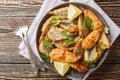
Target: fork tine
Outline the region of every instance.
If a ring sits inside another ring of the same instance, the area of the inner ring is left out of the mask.
[[[28,25],[28,21],[27,21],[25,16],[24,15],[23,20],[25,25]]]
[[[16,30],[17,29],[19,25],[17,21],[12,17],[11,18],[11,22],[13,25],[13,27],[12,27],[15,32]]]
[[[7,23],[11,26],[12,30],[15,31],[19,28],[25,25],[27,25],[27,20],[25,20],[24,15],[21,15],[22,11],[20,14],[19,12],[19,16],[18,14],[14,19],[13,16],[11,16],[6,19]]]
[[[11,22],[9,18],[8,18],[4,20],[8,22],[7,23],[11,26],[12,26]]]
[[[22,17],[22,21],[24,25],[28,25],[28,23],[24,15],[22,15],[21,19]]]
[[[25,19],[25,17],[22,12],[19,12],[19,14],[17,18],[17,21],[21,26],[26,25],[27,25],[27,23]],[[21,16],[21,14],[22,14],[22,15]]]
[[[15,31],[17,27],[17,23],[15,22],[14,18],[10,17],[9,16],[6,20],[9,25],[10,25],[13,30],[14,31]]]

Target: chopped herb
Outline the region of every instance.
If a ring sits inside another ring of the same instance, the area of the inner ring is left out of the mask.
[[[72,70],[70,74],[71,74],[72,76],[76,73]]]
[[[50,59],[48,57],[45,53],[41,53],[42,60],[43,58],[46,62],[47,61]]]
[[[70,75],[74,76],[75,74],[75,70],[71,68],[70,71]]]
[[[52,48],[53,46],[49,39],[44,39],[43,44],[44,42],[44,45],[48,48]]]
[[[100,42],[96,45],[98,46],[105,47],[107,45],[103,42]]]
[[[74,39],[72,37],[68,37],[68,39],[64,40],[64,42],[66,45],[70,45],[74,43]]]
[[[87,28],[88,30],[89,28],[89,32],[90,31],[94,30],[92,28],[92,19],[87,16],[85,18],[85,25]]]
[[[104,52],[105,51],[100,48],[98,48],[98,53],[101,55],[104,53]]]
[[[71,37],[71,33],[67,31],[63,31],[62,33],[64,36],[68,36],[67,37],[66,41],[65,39],[64,42],[66,45],[70,45],[74,43],[74,39]]]
[[[104,31],[107,35],[109,33],[109,29],[106,25],[104,28]]]
[[[56,26],[59,25],[59,24],[61,21],[59,17],[58,16],[54,16],[54,17],[51,21],[52,24]]]
[[[89,69],[97,67],[95,65],[95,63],[97,61],[86,62],[88,61],[83,61],[83,65],[84,63]]]
[[[65,30],[65,31],[62,32],[63,35],[69,37],[71,36],[71,33]]]
[[[89,62],[85,61],[83,61],[83,65],[84,64],[88,67],[89,66]]]
[[[89,65],[89,69],[95,68],[95,63],[92,63]]]

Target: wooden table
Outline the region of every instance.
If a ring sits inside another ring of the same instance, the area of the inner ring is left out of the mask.
[[[30,64],[29,60],[25,59],[25,58],[18,54],[19,52],[18,46],[21,40],[20,38],[15,35],[11,29],[11,27],[3,20],[11,15],[17,15],[21,10],[26,17],[27,17],[29,24],[30,25],[34,19],[42,4],[44,0],[34,0],[32,3],[31,0],[24,2],[22,1],[24,0],[0,0],[0,79],[26,79],[24,80],[29,79],[33,80],[40,79],[52,79],[61,80],[65,79],[67,80],[67,78],[63,78],[58,75],[58,74],[51,71],[45,72],[40,72],[37,76],[33,74],[31,65]],[[88,80],[95,79],[115,79],[120,79],[120,35],[111,48],[109,54],[107,58],[100,68],[91,74],[88,78]],[[95,0],[98,4],[112,19],[119,27],[120,25],[120,0]]]

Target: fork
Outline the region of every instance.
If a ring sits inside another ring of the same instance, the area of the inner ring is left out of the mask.
[[[35,74],[38,74],[39,68],[41,71],[45,71],[46,67],[45,69],[45,63],[44,65],[43,61],[39,60],[39,59],[34,53],[31,48],[27,37],[28,27],[27,20],[24,19],[26,18],[19,16],[21,17],[17,17],[15,18],[11,17],[7,19],[6,20],[13,30],[17,36],[19,36],[23,41],[28,51],[30,60],[33,70]]]

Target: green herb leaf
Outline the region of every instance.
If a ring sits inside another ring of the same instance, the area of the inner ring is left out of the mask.
[[[91,63],[90,65],[89,63],[89,69],[95,68],[95,63]]]
[[[56,26],[59,25],[59,24],[61,21],[59,17],[58,16],[54,16],[54,17],[51,21],[52,24]]]
[[[71,33],[65,30],[65,31],[62,32],[63,35],[69,37],[71,36]]]
[[[74,43],[74,39],[71,37],[71,33],[67,31],[64,31],[61,33],[65,36],[67,36],[67,39],[65,40],[64,41],[65,44],[69,46],[70,45]]]
[[[104,50],[100,49],[102,48],[96,48],[98,49],[98,53],[101,55],[104,54]]]
[[[49,59],[49,58],[45,53],[41,53],[42,60],[43,59],[46,61],[50,60]]]
[[[95,65],[95,63],[96,61],[89,62],[85,61],[83,61],[83,65],[84,63],[89,69],[97,67]]]
[[[74,76],[75,74],[75,70],[71,68],[70,71],[70,75]]]
[[[83,61],[83,65],[84,64],[88,67],[89,66],[89,62],[85,61]]]
[[[73,76],[74,74],[75,76],[75,72],[72,70],[70,74]]]
[[[107,35],[109,33],[109,29],[106,25],[104,28],[104,31]]]
[[[103,42],[100,42],[96,45],[98,46],[105,47],[107,45]]]
[[[68,37],[68,39],[64,40],[64,42],[66,45],[70,45],[74,43],[74,41],[72,37]]]
[[[89,32],[90,31],[94,30],[92,28],[92,19],[87,16],[85,18],[85,25],[87,28],[88,30],[89,28]]]
[[[44,39],[43,44],[44,42],[44,45],[48,48],[52,48],[53,46],[49,39]]]

